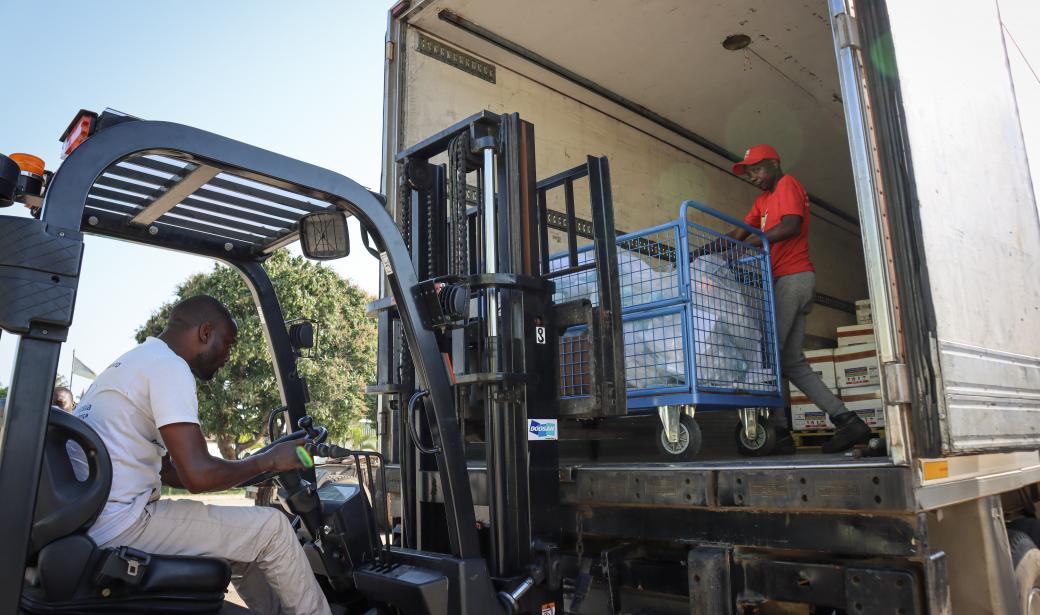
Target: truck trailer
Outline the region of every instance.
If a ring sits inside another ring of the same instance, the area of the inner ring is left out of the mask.
[[[386,42],[383,191],[401,215],[402,151],[479,111],[518,114],[534,126],[533,159],[539,186],[591,156],[608,160],[616,232],[623,236],[673,221],[682,202],[692,199],[741,220],[759,191],[729,170],[747,146],[769,142],[810,194],[810,251],[817,275],[817,299],[807,322],[806,350],[841,345],[835,331],[856,324],[856,301],[869,299],[879,371],[884,454],[823,455],[808,446],[789,456],[746,457],[737,453],[742,413],[681,408],[697,422],[703,447],[693,455],[670,455],[654,445],[669,422],[663,412],[648,425],[606,417],[560,421],[559,477],[565,577],[576,581],[584,612],[740,612],[769,600],[826,606],[853,612],[985,613],[1034,609],[1032,567],[1019,531],[1036,537],[1032,512],[1038,475],[1039,295],[1029,273],[1040,249],[1040,229],[997,3],[942,4],[927,2],[534,2],[511,4],[450,0],[399,2],[390,12]],[[566,256],[570,229],[591,250],[592,186],[580,179],[569,186],[576,209],[569,211],[562,191],[548,192],[549,252]],[[434,511],[444,497],[431,465],[410,469],[405,459],[399,491]],[[479,522],[500,523],[494,484],[476,453],[469,470]],[[387,394],[380,406],[384,451],[394,450],[394,422],[408,395]],[[938,11],[944,13],[943,46],[923,36]],[[730,224],[698,213],[691,220],[723,232]]]

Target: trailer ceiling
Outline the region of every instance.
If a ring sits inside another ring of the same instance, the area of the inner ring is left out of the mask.
[[[457,26],[439,17],[444,9],[483,28],[673,122],[739,156],[751,145],[765,141],[777,147],[784,159],[785,169],[799,177],[811,192],[855,217],[856,205],[833,44],[825,1],[695,0],[526,0],[522,2],[489,2],[478,0],[432,0],[414,3],[410,23],[452,42],[467,38]],[[746,49],[731,51],[722,46],[723,39],[741,33],[751,40]]]

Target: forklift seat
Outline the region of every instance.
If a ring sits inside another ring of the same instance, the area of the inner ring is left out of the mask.
[[[221,610],[231,573],[228,563],[216,558],[153,555],[125,547],[100,549],[87,534],[87,530],[96,520],[107,500],[112,480],[111,460],[103,441],[87,423],[56,407],[52,407],[49,413],[40,478],[20,608],[27,613],[211,613]],[[82,450],[88,470],[85,480],[78,479],[68,449],[76,445]]]

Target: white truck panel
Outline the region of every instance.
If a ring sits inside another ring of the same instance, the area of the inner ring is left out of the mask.
[[[1040,221],[1034,201],[996,2],[923,1],[887,3],[909,138],[932,306],[935,314],[945,407],[941,411],[946,449],[955,452],[1040,444],[1040,285],[1036,284],[1040,250]],[[941,45],[925,32],[942,15],[943,40],[956,42]]]

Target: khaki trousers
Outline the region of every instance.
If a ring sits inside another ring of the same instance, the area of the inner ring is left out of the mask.
[[[148,504],[135,524],[102,547],[128,546],[152,554],[216,557],[228,561],[237,578],[232,582],[250,609],[265,615],[331,615],[330,607],[311,569],[304,552],[287,518],[280,512],[272,508],[255,506],[249,507],[207,505],[197,501],[161,499]]]

